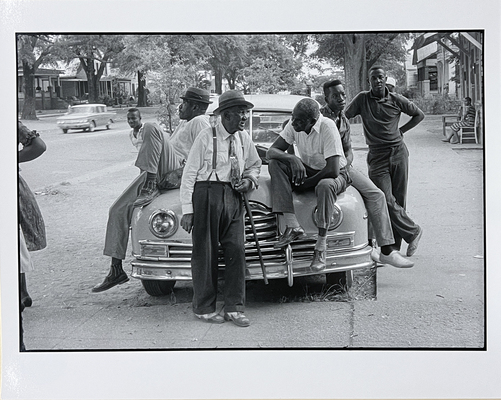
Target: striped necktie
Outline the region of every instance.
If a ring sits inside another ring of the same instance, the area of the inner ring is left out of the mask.
[[[230,137],[229,153],[230,165],[231,169],[230,170],[230,182],[232,187],[234,188],[237,183],[239,183],[240,179],[240,169],[235,147],[235,139],[233,133]]]

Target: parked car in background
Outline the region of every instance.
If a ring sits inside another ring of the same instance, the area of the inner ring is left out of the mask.
[[[313,191],[293,195],[296,213],[301,226],[306,230],[306,236],[293,242],[284,249],[274,249],[274,244],[285,227],[279,225],[276,215],[271,212],[271,186],[266,159],[263,159],[259,188],[249,193],[249,200],[268,279],[287,279],[291,287],[295,277],[310,275],[326,274],[327,283],[337,284],[342,276],[349,286],[353,270],[372,266],[373,262],[370,257],[371,247],[368,240],[368,220],[363,200],[355,188],[350,187],[338,197],[334,214],[332,215],[327,239],[327,268],[320,273],[309,269],[318,232],[315,221],[317,217],[316,197]],[[179,226],[182,215],[179,190],[171,190],[163,193],[147,206],[135,209],[132,217],[131,236],[133,258],[131,276],[141,280],[147,293],[154,296],[169,294],[177,281],[191,281],[191,261],[192,237]],[[293,108],[303,96],[285,95],[250,95],[245,98],[256,106],[250,112],[247,131],[251,133],[262,159],[267,149],[282,130],[282,123],[291,117]],[[246,280],[264,279],[249,218],[245,215],[245,228]],[[216,99],[207,112],[218,107]],[[221,253],[220,266],[225,266]],[[219,275],[224,276],[224,268]]]
[[[106,126],[107,130],[114,121],[116,114],[115,112],[109,112],[106,105],[102,104],[80,104],[82,105],[69,106],[68,111],[64,116],[57,118],[57,124],[60,129],[62,129],[63,133],[67,133],[69,129],[81,129],[92,132],[97,126]]]
[[[84,104],[88,104],[89,102],[85,95],[82,99],[81,97],[80,99],[75,96],[70,96],[66,98],[66,100],[71,106],[75,105]]]

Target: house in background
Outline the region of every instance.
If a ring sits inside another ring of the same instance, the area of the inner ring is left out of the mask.
[[[412,64],[416,66],[417,73],[416,92],[422,96],[427,97],[438,94],[440,95],[447,94],[455,96],[457,92],[457,86],[454,79],[456,72],[456,63],[453,58],[453,53],[449,50],[455,47],[448,40],[444,38],[440,46],[436,40],[431,40],[436,38],[436,33],[428,33],[417,38],[415,43]],[[443,46],[447,43],[447,47]]]
[[[129,77],[121,77],[117,75],[117,71],[111,68],[110,64],[106,64],[103,74],[100,79],[99,86],[99,98],[103,99],[107,97],[110,103],[107,105],[121,104],[127,100],[131,95],[135,97],[136,86]],[[59,77],[60,85],[61,86],[60,97],[68,100],[72,98],[82,99],[86,99],[89,91],[88,86],[87,75],[78,61],[76,65],[70,66],[65,74]],[[100,65],[96,65],[96,70]]]
[[[35,110],[60,109],[64,109],[73,104],[87,100],[88,88],[87,77],[78,60],[76,60],[68,66],[64,66],[61,62],[59,68],[38,68],[35,72],[34,86],[36,98],[35,105]],[[115,69],[112,69],[108,63],[99,84],[99,96],[101,100],[107,99],[108,105],[112,105],[125,104],[131,95],[135,97],[136,85],[130,77],[120,77]],[[22,109],[24,102],[24,84],[23,69],[19,65],[17,80],[17,96],[19,109]]]
[[[479,143],[483,143],[483,119],[484,93],[483,64],[483,46],[484,36],[483,31],[461,31],[459,32],[437,32],[420,35],[414,42],[414,55],[413,62],[418,66],[418,88],[423,96],[447,93],[452,96],[451,88],[455,89],[455,98],[460,99],[470,97],[478,113],[478,128],[477,133]]]
[[[418,72],[418,81],[417,88],[419,93],[425,97],[436,94],[445,94],[454,95],[459,98],[470,97],[474,103],[483,102],[483,60],[482,56],[483,42],[483,31],[473,31],[471,32],[443,32],[427,33],[419,36],[414,43],[413,64],[417,66]]]
[[[67,105],[58,101],[60,91],[59,80],[59,76],[64,73],[64,69],[43,68],[39,68],[35,70],[34,86],[36,99],[35,100],[35,108],[40,110],[45,109],[50,109],[65,108]],[[17,96],[19,109],[22,109],[24,101],[24,79],[22,66],[19,65],[17,75]]]

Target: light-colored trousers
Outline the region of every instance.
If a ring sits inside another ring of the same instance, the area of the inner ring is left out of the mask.
[[[372,182],[370,178],[366,176],[361,172],[350,166],[348,170],[349,174],[352,181],[351,185],[357,189],[361,195],[368,213],[370,226],[369,235],[371,239],[376,239],[379,246],[391,245],[395,242],[386,200],[384,193]]]

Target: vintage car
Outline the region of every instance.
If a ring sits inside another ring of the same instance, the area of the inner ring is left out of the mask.
[[[177,281],[191,281],[191,270],[190,265],[192,245],[191,236],[179,226],[182,215],[179,190],[171,190],[163,193],[148,205],[134,210],[131,227],[132,255],[132,276],[141,280],[146,292],[153,296],[169,294]],[[271,186],[266,160],[263,160],[259,188],[249,193],[249,202],[264,262],[267,279],[287,279],[291,287],[295,277],[320,274],[309,269],[318,232],[316,225],[316,197],[313,191],[294,195],[294,201],[297,218],[307,234],[304,238],[294,241],[284,249],[275,249],[273,246],[284,227],[279,225],[276,215],[271,212]],[[327,283],[337,284],[341,281],[349,286],[353,270],[372,266],[373,262],[370,257],[371,247],[368,242],[368,223],[366,210],[361,196],[352,186],[338,197],[328,233],[327,268],[319,273],[326,274]],[[287,95],[250,95],[245,98],[255,105],[250,114],[247,130],[252,133],[254,142],[263,156],[265,147],[269,147],[282,129],[282,123],[291,117],[292,109],[303,96]],[[246,280],[263,280],[262,269],[249,217],[245,216],[246,236],[245,250],[246,256]],[[224,261],[220,257],[220,276],[224,277]],[[218,106],[216,101],[210,107],[209,112]]]
[[[109,129],[116,115],[116,112],[109,112],[106,105],[102,104],[81,104],[81,105],[68,106],[68,111],[64,116],[57,118],[57,124],[60,129],[62,129],[63,133],[67,133],[69,129],[80,129],[87,130],[91,132],[98,126],[105,126]]]

